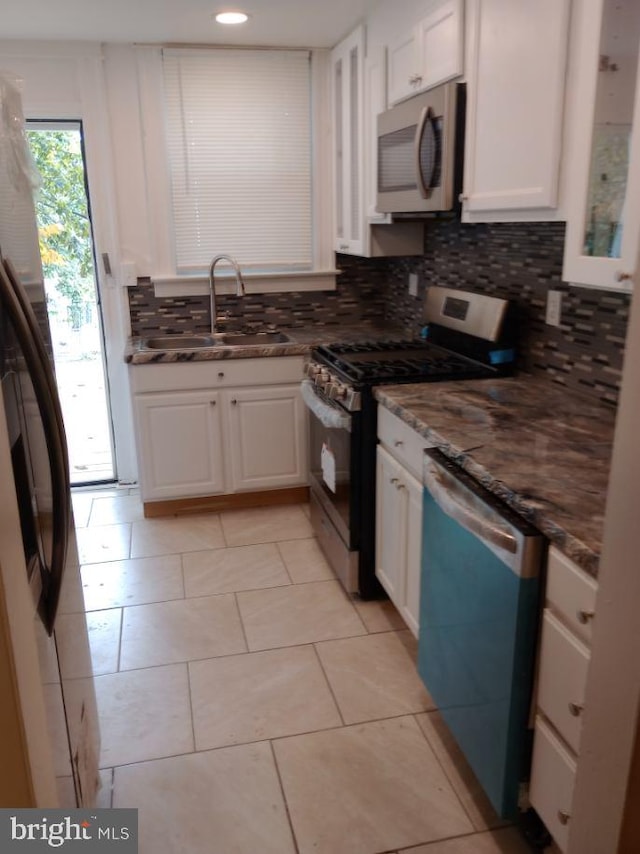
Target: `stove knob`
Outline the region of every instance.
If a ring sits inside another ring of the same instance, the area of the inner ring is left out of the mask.
[[[320,366],[314,362],[308,362],[305,367],[305,372],[306,376],[313,380],[320,370]]]
[[[334,380],[330,385],[328,391],[328,396],[332,399],[343,399],[345,396],[346,388],[343,384],[336,380]]]
[[[354,412],[360,411],[361,407],[361,393],[357,392],[352,389],[348,389],[346,395],[346,406],[349,411]]]
[[[334,387],[335,389],[335,398],[339,400],[344,400],[347,395],[348,387],[343,384],[338,382]]]
[[[328,378],[326,374],[323,374],[321,370],[314,377],[314,384],[322,389],[324,389]]]

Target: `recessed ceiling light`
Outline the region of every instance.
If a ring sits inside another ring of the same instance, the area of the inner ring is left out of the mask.
[[[245,23],[248,19],[248,14],[241,12],[223,12],[216,14],[215,18],[216,22],[223,24],[238,24]]]

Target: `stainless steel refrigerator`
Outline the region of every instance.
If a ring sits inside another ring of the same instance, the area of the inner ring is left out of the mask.
[[[0,807],[39,806],[93,806],[99,783],[99,731],[90,653],[73,522],[66,441],[53,367],[33,194],[37,179],[26,142],[18,82],[7,74],[0,74],[0,722]]]

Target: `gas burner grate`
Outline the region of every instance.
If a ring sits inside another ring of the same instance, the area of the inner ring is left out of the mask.
[[[318,348],[316,354],[323,362],[337,370],[348,380],[355,383],[371,384],[385,382],[421,382],[454,378],[486,376],[493,372],[485,365],[429,342],[413,340],[391,340],[379,342],[343,342]]]

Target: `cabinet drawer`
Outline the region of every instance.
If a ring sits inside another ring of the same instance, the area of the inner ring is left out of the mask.
[[[563,851],[567,849],[568,833],[576,769],[576,762],[551,729],[542,719],[536,718],[530,788],[529,792],[531,804],[539,814],[558,846]]]
[[[130,365],[131,388],[134,393],[173,390],[202,389],[210,389],[251,385],[256,386],[269,384],[293,383],[302,381],[304,358],[301,356],[247,359],[221,359],[184,363],[170,363],[147,365]]]
[[[582,712],[588,667],[590,658],[588,650],[548,609],[544,611],[540,657],[537,704],[572,749],[578,754],[582,723]]]
[[[547,606],[553,610],[580,639],[589,644],[591,640],[593,620],[592,616],[595,612],[597,589],[597,582],[578,567],[567,557],[552,546],[549,552],[546,591]]]
[[[407,468],[418,480],[422,481],[423,450],[431,444],[423,437],[383,406],[378,406],[378,436],[381,442],[399,462]]]

